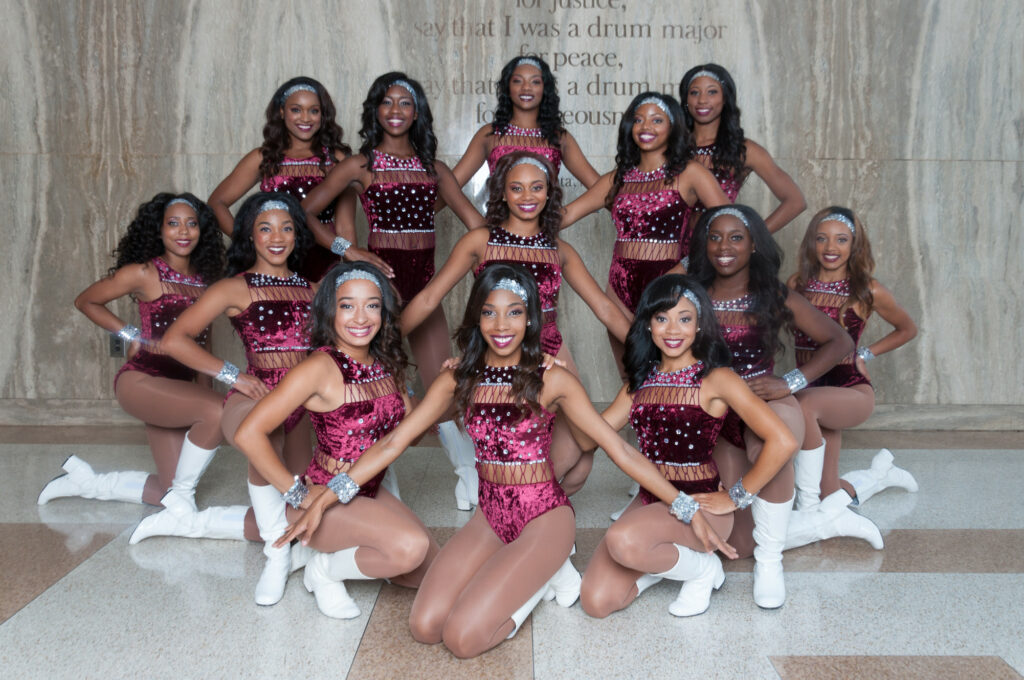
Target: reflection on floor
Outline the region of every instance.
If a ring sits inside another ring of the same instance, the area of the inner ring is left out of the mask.
[[[786,553],[788,601],[780,611],[762,611],[752,603],[749,559],[726,564],[727,579],[704,616],[678,620],[666,612],[678,589],[669,581],[653,587],[628,609],[601,622],[585,616],[578,604],[568,610],[543,602],[515,639],[478,659],[460,662],[441,647],[412,642],[406,623],[414,592],[379,582],[353,582],[349,589],[364,614],[351,622],[323,618],[295,573],[281,604],[257,608],[250,595],[263,561],[259,546],[242,542],[156,538],[128,547],[129,531],[152,509],[123,503],[61,498],[39,508],[34,498],[72,451],[100,470],[152,468],[141,428],[0,428],[0,667],[4,678],[186,678],[213,677],[486,678],[689,678],[1021,678],[1024,667],[1024,495],[1024,451],[1019,433],[849,433],[841,469],[866,468],[876,448],[887,445],[920,482],[921,492],[885,491],[860,509],[881,527],[887,544],[883,552],[853,539],[837,539]],[[396,465],[404,500],[444,542],[469,517],[450,502],[455,479],[444,456],[429,442],[408,452]],[[600,453],[593,475],[575,501],[578,528],[576,566],[583,569],[609,522],[608,514],[624,504],[629,483]],[[247,503],[243,461],[237,451],[222,449],[199,487],[198,505]]]

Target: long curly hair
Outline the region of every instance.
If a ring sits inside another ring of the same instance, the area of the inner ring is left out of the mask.
[[[335,265],[327,272],[313,300],[308,327],[312,347],[326,346],[335,347],[338,341],[335,325],[337,306],[337,283],[338,277],[352,271],[358,271],[374,278],[381,291],[382,306],[381,313],[381,327],[370,343],[369,349],[372,357],[381,362],[393,377],[399,389],[404,390],[408,360],[403,348],[398,322],[400,311],[397,295],[387,278],[374,266],[365,262],[342,262]]]
[[[489,194],[486,206],[486,225],[490,229],[500,226],[509,218],[510,210],[504,199],[504,191],[508,175],[517,162],[525,158],[537,161],[544,166],[547,183],[547,202],[541,211],[539,217],[539,228],[552,242],[556,242],[562,222],[562,192],[557,179],[557,174],[549,161],[544,157],[534,153],[525,151],[517,151],[504,155],[496,165],[494,174],[488,179]]]
[[[610,210],[622,186],[625,174],[640,163],[641,153],[632,135],[634,117],[638,108],[645,99],[654,98],[660,100],[666,107],[672,120],[666,152],[665,185],[671,185],[674,179],[684,168],[690,157],[691,135],[682,123],[683,112],[678,102],[674,97],[660,93],[649,91],[637,95],[628,106],[620,122],[618,132],[617,151],[615,160],[616,166],[612,187],[605,199],[605,207]]]
[[[784,347],[779,337],[780,331],[785,327],[790,331],[794,330],[794,316],[786,305],[789,290],[778,278],[783,258],[782,251],[772,237],[763,220],[754,209],[745,205],[735,204],[730,206],[720,206],[708,209],[701,217],[694,228],[690,257],[690,275],[704,287],[709,289],[718,274],[707,256],[707,238],[710,225],[723,209],[733,208],[740,210],[746,218],[749,225],[749,233],[755,247],[748,264],[749,272],[748,292],[752,297],[752,305],[749,312],[754,318],[756,327],[759,331],[761,342],[771,356],[782,351]]]
[[[703,378],[714,368],[731,365],[731,353],[723,338],[708,295],[705,289],[689,276],[676,274],[657,277],[643,290],[634,320],[627,335],[623,363],[628,379],[628,391],[632,393],[639,389],[653,368],[661,362],[662,354],[653,341],[650,326],[653,315],[673,309],[679,302],[686,290],[691,292],[698,298],[697,333],[691,347],[693,356],[705,364],[699,375]]]
[[[141,205],[112,253],[116,263],[107,272],[109,277],[126,264],[141,264],[146,263],[165,252],[161,231],[166,208],[172,200],[183,199],[189,202],[196,210],[199,227],[199,239],[189,258],[190,264],[207,287],[224,276],[225,251],[214,213],[204,202],[189,192],[178,194],[162,192]]]
[[[321,124],[311,140],[311,149],[319,161],[321,171],[326,174],[328,166],[334,163],[333,152],[338,151],[344,156],[351,155],[351,147],[343,141],[343,130],[336,122],[337,111],[329,94],[320,82],[312,78],[301,76],[290,79],[278,87],[267,106],[265,114],[266,120],[263,130],[263,142],[260,148],[262,158],[259,168],[260,177],[270,177],[278,173],[286,151],[291,145],[291,138],[285,125],[283,111],[285,104],[284,93],[293,86],[304,85],[314,88],[320,101],[321,117]]]
[[[455,397],[458,417],[461,419],[471,405],[474,392],[482,377],[488,345],[480,331],[480,319],[484,304],[497,283],[503,279],[511,279],[519,283],[527,292],[527,317],[528,323],[522,344],[520,362],[516,368],[511,391],[515,403],[522,409],[528,408],[535,413],[540,410],[539,397],[544,384],[538,370],[544,358],[540,343],[540,332],[543,321],[540,308],[538,288],[534,279],[522,266],[499,263],[487,266],[475,281],[470,294],[463,320],[454,337],[462,357],[454,373],[456,382]]]
[[[437,142],[432,125],[432,114],[422,85],[402,72],[390,72],[378,77],[372,84],[362,105],[362,126],[358,132],[362,142],[359,152],[366,157],[368,169],[373,167],[375,149],[382,141],[384,134],[383,128],[377,119],[377,109],[390,86],[398,80],[403,80],[413,88],[417,117],[409,130],[409,138],[416,155],[425,169],[431,176],[435,176],[434,164],[437,150]]]
[[[314,242],[314,238],[306,222],[305,213],[297,199],[286,193],[280,192],[258,192],[248,197],[243,203],[235,217],[231,243],[227,252],[227,276],[233,276],[254,266],[257,260],[257,254],[253,241],[253,228],[262,206],[267,201],[279,201],[285,204],[292,219],[295,231],[294,247],[287,261],[289,269],[295,271],[299,268],[306,253]]]
[[[534,54],[514,57],[504,65],[497,82],[497,105],[492,126],[495,135],[503,136],[513,114],[513,106],[510,94],[510,82],[515,70],[524,59],[530,59],[540,64],[543,92],[538,112],[538,123],[546,141],[553,147],[561,147],[561,136],[566,132],[561,121],[560,100],[557,90],[556,80],[545,60]]]
[[[796,282],[796,290],[802,293],[808,281],[818,275],[820,267],[816,252],[816,238],[818,227],[829,215],[838,214],[850,220],[856,228],[856,232],[852,234],[851,253],[846,266],[850,285],[850,296],[844,308],[858,303],[867,315],[873,310],[873,296],[871,286],[875,264],[869,239],[863,224],[851,209],[839,206],[829,206],[815,214],[810,221],[798,251],[798,270]]]
[[[749,171],[746,165],[746,148],[744,131],[740,123],[741,112],[737,104],[736,86],[732,77],[724,67],[714,63],[696,65],[686,72],[680,82],[679,93],[682,104],[685,127],[692,133],[696,124],[686,104],[690,84],[696,74],[701,71],[708,71],[716,75],[723,93],[723,106],[716,135],[713,163],[714,169],[723,170],[739,180]],[[695,153],[695,147],[690,148],[691,155]]]

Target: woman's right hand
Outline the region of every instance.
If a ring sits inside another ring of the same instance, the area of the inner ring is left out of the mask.
[[[254,400],[258,400],[270,392],[263,381],[247,373],[239,374],[239,376],[233,386],[234,389],[244,395]]]
[[[362,261],[372,265],[378,269],[388,278],[394,278],[394,271],[392,267],[381,258],[368,250],[351,245],[345,252],[344,259],[349,262]]]
[[[729,559],[736,559],[738,556],[738,551],[720,537],[707,521],[699,509],[694,515],[690,525],[696,536],[701,542],[705,548],[706,552],[712,552],[717,549]]]

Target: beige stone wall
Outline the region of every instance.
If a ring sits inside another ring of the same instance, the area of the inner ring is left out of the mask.
[[[1024,190],[1024,5],[1013,0],[989,2],[712,2],[616,0],[509,0],[257,2],[194,1],[36,2],[1,0],[0,30],[3,94],[0,98],[0,195],[7,221],[0,314],[9,338],[0,348],[0,420],[48,421],[38,407],[45,404],[69,418],[120,418],[110,406],[110,383],[119,361],[106,356],[107,338],[72,308],[71,299],[110,265],[109,253],[136,206],[160,189],[189,190],[205,197],[245,152],[259,144],[263,110],[276,85],[297,73],[317,77],[331,90],[349,140],[354,142],[360,104],[373,77],[389,69],[405,70],[428,88],[442,158],[452,165],[495,102],[485,91],[509,56],[539,50],[554,64],[570,129],[598,170],[612,169],[616,118],[642,84],[673,92],[683,72],[694,63],[713,60],[728,67],[736,78],[747,136],[765,146],[805,191],[810,210],[778,236],[790,264],[810,213],[830,203],[851,205],[869,226],[879,263],[877,274],[918,321],[922,332],[913,344],[873,364],[880,404],[876,425],[1024,428],[1021,416],[1023,369],[1012,353],[1021,344],[1024,313],[1020,291],[1022,194]],[[610,400],[617,382],[603,330],[573,292],[564,293],[560,324],[595,401]],[[568,236],[599,280],[605,279],[614,231],[605,212],[573,228]],[[763,184],[753,177],[739,199],[767,212],[774,204]],[[447,216],[439,221],[439,259],[463,230]],[[458,318],[465,285],[446,304],[450,318]],[[239,353],[223,324],[218,341],[227,355]],[[886,332],[877,319],[869,325],[869,340]],[[466,190],[480,193],[483,173]]]

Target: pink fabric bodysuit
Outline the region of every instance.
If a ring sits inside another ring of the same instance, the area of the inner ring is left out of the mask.
[[[740,298],[721,301],[713,300],[713,309],[720,326],[722,335],[732,354],[732,369],[745,380],[764,375],[771,375],[774,370],[774,358],[768,353],[761,340],[760,331],[754,323],[754,318],[747,312],[754,299],[749,294]],[[743,422],[735,412],[731,410],[727,414],[721,433],[724,438],[735,446],[745,449],[743,434],[744,428]]]
[[[521,128],[510,123],[505,125],[501,131],[495,130],[493,134],[498,138],[497,144],[493,147],[487,158],[489,173],[493,175],[496,165],[500,158],[510,153],[518,151],[528,151],[546,158],[554,167],[555,177],[559,175],[562,156],[560,148],[549,144],[540,128]]]
[[[833,282],[824,282],[811,278],[800,292],[817,308],[845,328],[857,346],[867,321],[858,316],[852,305],[848,306],[850,291],[849,279]],[[840,387],[850,387],[863,384],[870,385],[870,381],[855,367],[855,353],[851,353],[824,375],[808,386],[815,387],[823,386]],[[813,355],[819,346],[812,338],[797,330],[795,334],[795,343],[797,367],[802,367]]]

